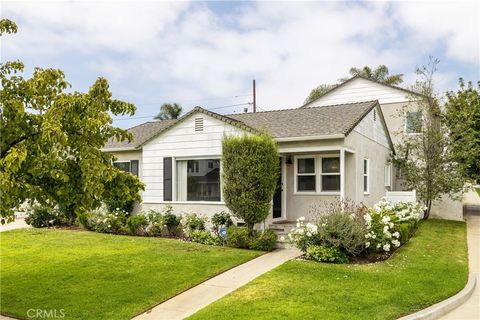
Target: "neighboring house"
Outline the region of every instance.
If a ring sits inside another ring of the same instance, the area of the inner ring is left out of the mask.
[[[409,134],[421,134],[421,127],[418,120],[422,115],[417,109],[414,102],[416,98],[421,96],[418,93],[372,80],[359,76],[354,76],[317,99],[301,107],[302,108],[316,108],[333,104],[359,102],[363,101],[378,100],[394,144],[399,143],[402,135]],[[445,196],[442,201],[434,202],[430,215],[445,218],[459,220],[463,220],[463,207],[461,201],[454,201]],[[402,190],[402,186],[401,173],[395,172],[396,176],[394,190]]]
[[[142,199],[141,209],[155,208],[160,209],[169,204],[173,205],[174,212],[179,213],[192,211],[208,215],[227,209],[223,201],[221,189],[221,169],[222,139],[224,135],[238,135],[255,133],[259,130],[268,130],[279,144],[279,186],[273,200],[272,212],[267,221],[293,221],[301,216],[308,216],[311,206],[339,199],[347,199],[373,206],[395,184],[389,159],[394,149],[380,105],[376,99],[369,101],[306,108],[226,115],[220,115],[198,107],[177,120],[148,122],[130,129],[134,139],[130,142],[110,142],[104,147],[104,152],[113,152],[117,158],[116,165],[139,176],[146,186]]]

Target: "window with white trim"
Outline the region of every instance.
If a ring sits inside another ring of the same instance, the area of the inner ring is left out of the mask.
[[[130,166],[130,161],[115,161],[113,164],[114,167],[125,172],[130,172],[131,164]]]
[[[405,133],[409,134],[420,133],[422,132],[422,112],[420,111],[407,111],[405,114]]]
[[[321,191],[323,192],[336,191],[340,191],[340,157],[324,157],[320,160],[322,161],[321,166]]]
[[[220,167],[220,159],[194,159],[190,160],[176,160],[176,201],[208,201],[217,202],[221,201]]]
[[[370,160],[368,159],[364,159],[363,162],[363,190],[365,194],[369,194],[370,190],[369,183],[370,164]]]
[[[392,183],[392,165],[390,164],[385,164],[384,171],[384,186],[387,187],[391,187]]]
[[[297,184],[297,191],[302,192],[316,192],[316,182],[315,157],[310,157],[308,158],[297,158],[297,170],[296,174]]]

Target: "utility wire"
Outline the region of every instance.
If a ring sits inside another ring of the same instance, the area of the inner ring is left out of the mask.
[[[247,97],[252,96],[252,94],[246,94],[244,95],[237,95],[225,97],[210,98],[198,99],[190,99],[180,100],[170,99],[166,99],[160,102],[158,102],[138,103],[139,106],[158,105],[160,105],[166,101],[170,101],[168,100],[174,101],[179,103],[186,102],[206,101],[212,101],[229,99]]]
[[[219,106],[206,109],[209,110],[215,110],[222,109],[226,108],[233,107],[248,105],[252,105],[254,103],[250,102],[246,102],[244,103],[234,104],[222,106]],[[128,120],[143,119],[152,118],[156,116],[157,114],[149,116],[130,117],[122,118],[114,118],[113,121],[121,121]]]

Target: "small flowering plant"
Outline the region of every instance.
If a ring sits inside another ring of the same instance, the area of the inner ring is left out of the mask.
[[[117,208],[111,212],[107,212],[104,207],[103,207],[91,212],[91,216],[89,218],[89,224],[93,230],[97,232],[108,233],[119,233],[126,221],[127,213],[119,208]]]
[[[288,235],[290,243],[291,243],[301,250],[301,251],[305,253],[308,247],[313,245],[317,245],[321,243],[321,239],[318,236],[318,225],[311,223],[305,223],[305,217],[300,217],[297,221],[296,227],[291,230]]]

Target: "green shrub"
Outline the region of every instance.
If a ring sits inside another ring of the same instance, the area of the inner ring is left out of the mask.
[[[266,230],[263,232],[259,232],[253,229],[253,232],[249,232],[248,228],[242,227],[230,226],[227,231],[226,245],[230,247],[258,250],[265,251],[271,251],[275,248],[276,244],[277,237],[273,230]]]
[[[213,236],[209,231],[205,230],[193,230],[191,234],[191,240],[194,242],[209,245],[220,245],[222,244],[222,240],[217,236]]]
[[[29,214],[25,219],[26,223],[36,228],[48,227],[55,226],[59,226],[67,224],[67,220],[64,214],[63,214],[58,210],[54,208],[47,206],[39,206],[32,207],[32,211]]]
[[[339,263],[348,263],[348,258],[346,254],[338,248],[334,247],[331,247],[323,245],[313,245],[308,247],[306,253],[306,259],[312,260],[320,262]]]
[[[77,214],[77,218],[76,221],[77,225],[79,225],[88,230],[90,230],[90,224],[89,222],[90,216],[89,212],[85,212],[83,213]]]
[[[222,144],[222,184],[224,201],[235,217],[243,219],[251,232],[255,224],[264,221],[270,212],[272,199],[277,186],[277,181],[279,161],[277,144],[273,138],[267,134],[251,135],[246,134],[242,136],[224,136]]]
[[[139,215],[134,215],[127,218],[126,223],[126,227],[128,230],[129,234],[134,235],[141,235],[145,234],[145,229],[148,225],[148,221],[144,215],[138,214]]]
[[[118,210],[114,212],[108,213],[101,208],[96,210],[89,213],[89,218],[88,222],[90,230],[103,233],[112,233],[116,234],[121,233],[125,224],[126,218],[126,213],[122,211]]]
[[[192,232],[196,230],[205,230],[205,225],[207,221],[207,219],[208,218],[199,216],[195,213],[191,213],[183,216],[181,219],[182,230],[183,230],[185,236],[190,237],[192,236]]]
[[[173,213],[173,209],[171,206],[167,206],[164,213],[163,217],[163,221],[164,225],[167,229],[169,235],[174,235],[177,230],[178,226],[180,225],[181,217],[177,216]]]
[[[232,247],[239,248],[243,248],[247,249],[250,248],[251,240],[248,228],[242,227],[230,226],[227,230],[227,235],[226,242],[227,246]]]
[[[277,236],[273,230],[268,229],[263,232],[257,232],[253,237],[251,240],[250,249],[264,251],[271,251],[275,249],[276,244],[277,240]]]
[[[157,211],[153,209],[148,210],[150,211],[140,213],[144,215],[148,223],[145,229],[147,235],[152,236],[161,236],[164,229],[165,229],[164,222],[164,217],[162,213]]]
[[[400,239],[399,239],[402,244],[406,243],[410,238],[413,234],[415,230],[416,226],[416,222],[414,221],[406,221],[401,223],[400,223],[399,227]]]
[[[211,219],[211,220],[213,231],[218,237],[219,235],[219,230],[222,226],[227,228],[233,224],[233,222],[231,218],[229,213],[224,211],[220,211],[222,212],[215,213]]]

